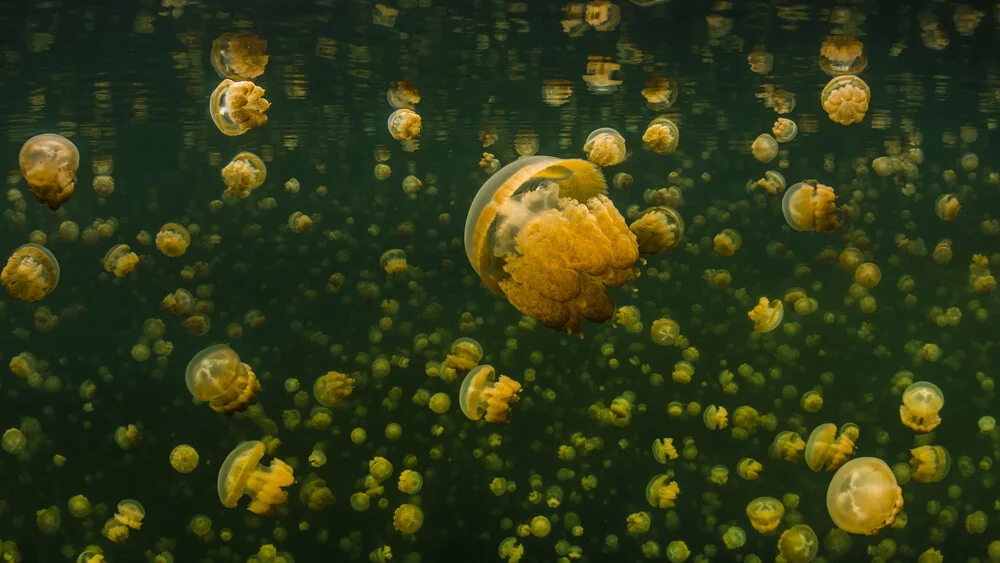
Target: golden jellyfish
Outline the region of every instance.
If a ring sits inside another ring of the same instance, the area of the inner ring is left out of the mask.
[[[616,308],[607,294],[606,286],[620,287],[631,278],[633,265],[639,257],[636,238],[606,194],[607,186],[604,177],[595,165],[583,160],[561,160],[543,155],[519,159],[501,169],[486,181],[474,199],[467,217],[464,240],[467,257],[480,278],[491,291],[504,297],[522,313],[553,329],[570,333],[579,332],[583,320],[601,323],[611,318]]]
[[[780,299],[770,300],[766,297],[760,297],[758,303],[752,310],[748,312],[748,316],[754,323],[754,330],[757,332],[771,332],[780,325],[783,319],[783,312],[784,308],[783,303]]]
[[[749,65],[752,72],[763,75],[769,74],[773,69],[774,58],[772,54],[763,50],[762,46],[757,46],[748,54],[747,59]]]
[[[773,160],[778,155],[778,142],[770,135],[765,133],[759,135],[753,142],[751,146],[751,151],[755,159],[762,163],[767,163]]]
[[[677,81],[675,78],[670,78],[664,77],[660,72],[653,72],[647,80],[645,87],[641,92],[649,107],[655,111],[661,111],[670,108],[676,100],[678,92]],[[650,124],[650,128],[659,118],[658,117]]]
[[[668,460],[673,460],[679,457],[675,447],[673,445],[673,440],[670,438],[665,438],[661,439],[654,439],[652,446],[652,453],[655,460],[661,464],[666,464]]]
[[[408,265],[405,252],[400,249],[391,249],[384,252],[381,256],[379,262],[383,270],[389,275],[394,275],[406,272],[408,269]]]
[[[725,257],[733,256],[742,246],[742,237],[735,229],[725,228],[713,238],[713,248],[718,255]]]
[[[572,82],[564,79],[548,79],[544,81],[542,89],[542,97],[544,102],[551,107],[558,107],[568,103],[573,94],[573,87]]]
[[[220,78],[235,80],[251,80],[263,74],[269,59],[267,53],[267,41],[254,34],[235,34],[226,32],[213,40],[210,56],[211,65]]]
[[[625,160],[626,156],[625,140],[617,130],[605,127],[594,130],[587,138],[583,149],[589,161],[603,168],[614,166]]]
[[[762,464],[752,458],[745,457],[740,459],[737,465],[737,472],[739,476],[745,480],[756,480],[758,479],[763,468]]]
[[[326,407],[331,407],[341,402],[351,395],[353,390],[354,380],[342,373],[334,371],[330,371],[317,379],[314,384],[313,391],[314,398],[322,405]]]
[[[671,480],[671,475],[667,474],[660,474],[651,478],[646,487],[646,497],[648,502],[652,507],[665,509],[674,508],[676,499],[680,492],[677,482]]]
[[[797,432],[791,431],[782,431],[775,436],[770,449],[772,455],[777,458],[792,463],[796,462],[805,448],[805,442]]]
[[[19,154],[19,162],[21,173],[25,179],[30,190],[38,202],[47,204],[51,210],[56,210],[73,195],[77,179],[76,175],[79,165],[79,152],[75,144],[59,134],[47,133],[31,137],[22,147]]]
[[[186,252],[191,240],[189,231],[183,226],[179,224],[170,222],[163,225],[156,236],[156,247],[160,252],[169,257],[177,257],[181,256]]]
[[[881,277],[881,272],[877,265],[870,262],[866,262],[859,265],[854,272],[855,281],[860,285],[869,289],[876,287],[880,283]]]
[[[778,527],[785,512],[785,508],[781,501],[772,497],[758,497],[750,502],[746,508],[746,513],[750,521],[753,528],[760,533],[765,533],[773,531]]]
[[[415,139],[420,135],[422,127],[422,120],[419,114],[412,110],[407,108],[396,109],[388,118],[387,123],[388,130],[393,139],[400,140],[408,140]]]
[[[836,526],[849,533],[873,535],[893,523],[903,507],[902,489],[897,485],[894,473],[884,461],[870,456],[847,461],[835,474],[830,483],[827,493],[827,509]]]
[[[460,375],[464,376],[477,366],[483,357],[484,352],[481,344],[475,340],[467,337],[462,337],[453,342],[449,352],[441,366],[439,376],[446,381],[453,381]]]
[[[671,250],[679,244],[684,231],[684,223],[682,217],[675,209],[664,206],[656,206],[645,209],[629,226],[629,230],[636,236],[639,253],[645,254],[657,254]]]
[[[947,449],[939,445],[925,445],[910,450],[911,456],[909,462],[911,478],[922,483],[935,483],[944,479],[950,470],[951,462],[951,457]]]
[[[594,55],[588,55],[588,61],[586,67],[586,72],[582,77],[587,87],[588,91],[596,95],[606,95],[614,93],[623,82],[623,80],[611,78],[611,74],[621,71],[621,65],[613,61],[610,57],[606,57]]]
[[[775,195],[784,192],[786,187],[786,182],[784,177],[780,172],[773,170],[765,171],[764,177],[756,181],[753,186],[760,189],[768,195]]]
[[[217,412],[228,415],[244,411],[251,405],[256,404],[255,394],[261,387],[254,372],[249,365],[241,362],[239,356],[230,348],[222,344],[217,344],[208,347],[196,354],[189,363],[186,370],[186,381],[188,389],[196,399],[209,402],[210,407]]]
[[[104,269],[108,272],[113,274],[118,278],[122,278],[134,271],[139,262],[138,256],[125,244],[118,244],[108,250],[102,261]]]
[[[852,75],[844,75],[833,78],[824,88],[821,94],[822,107],[831,120],[842,125],[848,125],[859,123],[863,120],[868,109],[871,94],[868,85],[859,77]]]
[[[198,466],[200,457],[197,451],[190,445],[183,444],[175,447],[170,453],[169,460],[172,468],[179,473],[185,474],[190,473]]]
[[[420,93],[416,85],[409,81],[403,80],[404,81],[392,82],[386,93],[386,98],[389,105],[395,109],[413,109],[417,103],[419,103],[421,99]]]
[[[959,216],[961,205],[955,194],[949,193],[938,197],[935,203],[935,209],[939,218],[946,221],[950,221],[954,220]]]
[[[508,563],[518,563],[524,555],[524,546],[518,543],[516,537],[508,537],[502,540],[498,548],[498,557]]]
[[[857,74],[863,71],[867,65],[867,59],[863,51],[863,43],[853,36],[847,35],[831,35],[826,37],[821,45],[818,62],[821,69],[829,75],[836,76],[850,74]]]
[[[146,513],[144,508],[140,502],[133,499],[126,499],[117,504],[117,510],[113,517],[119,523],[127,526],[132,529],[136,530],[140,529]]]
[[[230,79],[224,79],[215,89],[210,97],[209,106],[209,112],[214,123],[221,132],[228,136],[239,136],[266,123],[268,118],[265,113],[270,108],[270,103],[263,97],[265,93],[264,89],[249,81],[243,81],[235,82]]]
[[[903,403],[900,407],[900,418],[904,425],[913,430],[920,433],[927,433],[940,426],[941,420],[939,413],[944,404],[944,398],[941,389],[932,383],[925,381],[911,383],[904,391],[902,397]]]
[[[720,430],[726,428],[728,424],[728,412],[724,407],[713,405],[709,405],[703,412],[703,421],[706,427],[711,430]]]
[[[478,420],[485,417],[486,421],[492,423],[506,422],[509,417],[512,405],[518,401],[521,384],[503,374],[496,380],[494,368],[486,363],[478,366],[467,374],[459,390],[459,407],[469,420]]]
[[[422,526],[424,517],[422,509],[418,506],[414,504],[402,504],[393,512],[393,527],[397,530],[404,534],[410,535],[416,533]]]
[[[245,199],[265,181],[267,172],[266,166],[260,157],[247,151],[243,151],[234,156],[230,162],[222,169],[221,174],[223,181],[227,187],[226,194],[239,199]]]
[[[60,275],[60,268],[58,262],[52,253],[46,248],[37,244],[29,243],[17,248],[10,256],[0,274],[0,282],[5,288],[9,296],[26,302],[38,301],[53,291],[57,286]]]
[[[805,447],[804,455],[807,466],[813,471],[835,471],[845,464],[854,451],[855,447],[853,439],[847,432],[841,432],[838,437],[837,427],[831,423],[825,423],[816,427],[810,435]]]
[[[278,505],[282,505],[287,501],[288,493],[282,489],[291,485],[294,481],[293,469],[286,463],[276,458],[272,459],[268,467],[259,463],[267,451],[262,441],[247,441],[239,444],[231,451],[220,467],[217,486],[220,500],[226,508],[235,508],[243,495],[249,496],[252,500],[247,510],[259,515],[270,515],[275,513]]]
[[[833,189],[814,180],[807,180],[796,184],[785,192],[782,201],[782,209],[784,217],[789,226],[798,231],[807,231],[824,232],[833,230],[841,226],[836,205],[836,196]]]
[[[653,152],[659,154],[669,154],[674,152],[678,145],[679,139],[679,131],[677,125],[671,120],[665,116],[658,116],[649,123],[642,137],[642,139],[648,149]]]
[[[786,143],[792,141],[796,136],[798,131],[798,127],[794,120],[782,117],[783,118],[778,118],[772,127],[772,132],[776,141],[780,143]]]
[[[423,482],[423,478],[420,473],[408,469],[401,472],[397,484],[399,490],[405,494],[412,495],[418,494],[422,488]]]
[[[816,556],[820,546],[819,540],[812,528],[803,524],[795,524],[781,534],[778,543],[778,550],[781,557],[788,563],[810,563]]]

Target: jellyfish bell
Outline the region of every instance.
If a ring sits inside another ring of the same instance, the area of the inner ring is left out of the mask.
[[[235,351],[222,343],[207,347],[194,356],[187,366],[185,377],[188,390],[196,399],[209,402],[211,408],[217,412],[228,415],[244,411],[251,405],[256,403],[255,393],[261,389],[255,374],[247,364],[241,362]]]
[[[629,226],[629,230],[636,236],[639,252],[643,254],[657,254],[671,250],[679,244],[684,232],[684,223],[682,217],[675,209],[664,206],[656,206],[645,209]]]
[[[235,508],[240,498],[244,495],[250,496],[252,500],[247,510],[259,515],[269,515],[274,513],[278,505],[284,504],[287,500],[287,493],[282,489],[294,483],[293,469],[282,461],[275,458],[268,467],[259,464],[266,451],[263,443],[259,441],[247,441],[239,444],[232,450],[220,467],[217,483],[217,489],[220,501],[226,508]]]
[[[675,151],[679,142],[679,130],[675,122],[665,116],[658,116],[651,121],[647,126],[642,138],[647,148],[653,152],[659,154],[669,154]]]
[[[939,426],[941,422],[939,412],[944,405],[944,398],[942,390],[932,383],[925,381],[920,381],[910,384],[904,391],[902,397],[903,403],[900,407],[900,416],[902,423],[916,432],[925,433],[930,432]]]
[[[787,189],[783,196],[782,203],[782,211],[785,219],[789,226],[797,231],[810,231],[823,232],[835,230],[842,225],[840,214],[836,205],[836,196],[833,189],[814,180],[807,180],[798,183]]]
[[[37,301],[52,292],[58,284],[60,275],[60,269],[59,264],[54,255],[45,247],[32,243],[28,243],[16,249],[8,259],[0,274],[0,282],[5,288],[9,296],[27,302]]]
[[[783,303],[780,299],[770,300],[765,297],[761,297],[755,307],[748,313],[748,317],[754,322],[754,330],[761,333],[770,332],[777,328],[781,323],[783,319],[783,312],[784,308]]]
[[[620,287],[630,278],[632,265],[639,258],[636,239],[606,194],[607,186],[604,177],[595,164],[579,159],[564,160],[546,156],[532,156],[519,159],[500,169],[485,182],[472,202],[466,221],[464,240],[467,257],[479,277],[492,292],[505,298],[521,312],[556,330],[578,333],[583,319],[602,323],[613,316],[615,306],[607,295],[606,286]]]
[[[264,89],[248,81],[235,82],[227,78],[218,85],[210,97],[209,104],[209,113],[218,129],[227,136],[239,136],[266,123],[268,118],[265,113],[271,105],[264,97]]]
[[[43,133],[32,137],[24,143],[19,154],[19,162],[21,173],[25,179],[30,190],[38,202],[47,204],[51,210],[55,210],[71,198],[75,189],[80,158],[78,150],[74,143],[59,134]]]
[[[387,127],[390,134],[395,140],[413,140],[420,136],[422,128],[422,117],[411,109],[405,108],[401,108],[396,110],[387,118]]]
[[[254,34],[236,34],[225,32],[213,41],[210,56],[211,65],[220,78],[237,81],[242,80],[251,80],[263,74],[269,58],[267,54],[267,41]]]
[[[604,127],[592,131],[587,138],[583,149],[587,154],[588,160],[603,168],[614,166],[624,161],[627,155],[625,141],[621,134],[613,128]]]
[[[846,126],[863,121],[869,106],[871,95],[870,89],[864,80],[854,75],[848,74],[834,77],[824,88],[821,94],[822,107],[832,121]]]
[[[863,51],[863,43],[853,36],[845,35],[830,35],[822,42],[818,59],[818,63],[821,69],[830,76],[836,76],[848,74],[859,74],[867,67],[867,59]]]
[[[387,90],[386,95],[387,101],[392,108],[396,109],[414,109],[415,105],[420,102],[421,97],[418,89],[412,82],[404,80],[397,82],[393,82]]]
[[[486,363],[471,370],[464,379],[459,391],[459,407],[469,420],[478,420],[485,417],[486,422],[497,423],[507,421],[512,404],[518,401],[521,388],[519,383],[502,374],[497,380],[494,368]]]
[[[847,462],[837,470],[830,482],[827,493],[827,508],[831,518],[837,527],[849,533],[873,535],[892,524],[903,507],[902,492],[890,467],[880,459],[872,457],[861,457]]]
[[[751,151],[755,159],[762,163],[768,163],[776,157],[779,149],[777,140],[769,134],[762,132],[754,141],[751,146]]]

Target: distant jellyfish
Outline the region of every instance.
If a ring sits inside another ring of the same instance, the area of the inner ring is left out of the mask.
[[[404,80],[397,82],[392,82],[386,93],[386,97],[389,105],[395,109],[413,109],[416,104],[420,102],[421,98],[419,91],[415,85],[409,81]]]
[[[765,193],[769,195],[776,195],[785,191],[786,185],[786,181],[784,177],[780,172],[773,170],[769,170],[765,172],[765,176],[754,183],[753,187],[758,188]]]
[[[353,392],[354,379],[349,377],[342,373],[334,371],[331,371],[316,379],[313,389],[313,394],[318,403],[326,407],[331,407],[345,400]]]
[[[910,450],[911,457],[909,461],[911,478],[922,483],[935,483],[944,479],[950,470],[952,459],[947,449],[939,445],[924,445]]]
[[[679,131],[677,125],[671,120],[665,116],[658,116],[649,123],[642,137],[643,141],[648,149],[657,154],[670,154],[677,148],[679,140]]]
[[[387,121],[388,130],[391,136],[397,140],[409,140],[416,139],[420,135],[422,128],[422,119],[415,111],[406,108],[402,108],[394,111],[389,117]]]
[[[156,248],[165,255],[169,257],[178,257],[183,255],[186,251],[190,243],[191,238],[188,230],[183,226],[179,224],[170,222],[163,225],[157,234],[155,239],[156,243]]]
[[[648,106],[655,111],[662,111],[671,107],[677,99],[678,91],[677,80],[674,78],[667,78],[658,72],[654,72],[648,79],[645,88],[640,92],[646,100]],[[649,127],[646,128],[648,133]]]
[[[859,74],[867,67],[867,59],[863,51],[863,43],[853,36],[847,35],[831,35],[826,37],[821,45],[818,61],[820,68],[829,75],[834,76],[849,74]]]
[[[794,120],[782,117],[783,118],[778,118],[772,127],[772,132],[776,140],[781,143],[786,143],[792,141],[796,136],[798,131],[798,127]]]
[[[788,225],[798,231],[811,231],[822,232],[834,230],[840,225],[836,204],[836,196],[833,189],[814,180],[808,180],[794,185],[785,192],[782,202],[782,211]]]
[[[944,404],[943,392],[935,384],[925,381],[919,381],[911,384],[904,391],[902,397],[902,404],[899,411],[901,421],[909,428],[920,433],[927,433],[940,426],[941,420],[939,413]]]
[[[263,97],[265,93],[264,89],[248,81],[235,82],[229,79],[224,79],[216,88],[211,95],[209,103],[209,112],[217,128],[227,136],[239,136],[268,122],[265,112],[270,108],[269,102]]]
[[[247,509],[257,515],[270,515],[275,513],[278,505],[283,505],[287,501],[288,493],[282,489],[291,485],[294,481],[293,469],[286,463],[276,458],[272,459],[269,467],[259,463],[265,454],[264,444],[259,441],[248,441],[237,445],[222,463],[218,476],[218,495],[224,507],[235,508],[240,498],[245,494],[252,499]]]
[[[127,244],[118,244],[109,249],[102,261],[104,269],[108,272],[113,274],[118,278],[122,278],[134,271],[139,262],[139,258],[131,249]]]
[[[421,508],[414,504],[402,504],[393,512],[393,527],[398,531],[407,535],[411,535],[417,532],[422,526],[424,518],[423,512]]]
[[[614,166],[621,163],[626,157],[625,140],[617,130],[605,127],[594,130],[588,137],[583,149],[587,154],[588,160],[603,168]]]
[[[646,497],[648,502],[652,507],[657,508],[669,509],[675,507],[675,501],[680,492],[679,486],[677,482],[673,480],[669,474],[659,474],[651,478],[646,487]]]
[[[59,134],[47,133],[32,137],[24,143],[19,154],[20,171],[27,183],[30,190],[38,202],[47,204],[51,210],[59,209],[74,193],[80,156],[76,145]]]
[[[892,524],[904,506],[901,488],[897,484],[894,473],[886,463],[880,459],[871,457],[863,457],[848,461],[836,472],[830,482],[827,493],[827,508],[831,518],[837,527],[849,533],[873,535]]]
[[[643,254],[657,254],[671,250],[679,244],[684,232],[684,223],[679,213],[673,208],[662,206],[654,206],[646,209],[628,226],[632,233],[636,236],[639,252]]]
[[[754,330],[757,332],[771,332],[781,324],[783,317],[783,303],[780,299],[770,300],[766,297],[760,297],[758,303],[748,314],[749,318],[754,322]]]
[[[871,95],[868,85],[859,77],[852,75],[844,75],[833,78],[822,91],[821,97],[822,107],[831,120],[842,125],[848,125],[859,123],[863,120],[868,109]]]
[[[516,381],[504,375],[496,380],[494,368],[487,364],[478,366],[467,374],[459,391],[459,404],[462,411],[470,420],[478,420],[485,417],[486,422],[496,423],[506,422],[510,414],[511,406],[518,401],[521,385]]]
[[[385,272],[390,275],[395,275],[408,271],[408,265],[406,255],[404,251],[400,249],[391,249],[384,252],[380,258],[379,264]]]
[[[770,532],[776,529],[780,523],[785,512],[785,508],[781,501],[772,497],[758,497],[750,502],[746,508],[746,513],[750,521],[753,528],[759,532],[764,533]]]
[[[217,412],[228,415],[244,411],[251,405],[256,403],[255,393],[261,389],[254,372],[247,364],[241,362],[239,356],[230,348],[222,344],[217,344],[205,348],[193,357],[186,369],[186,381],[188,389],[196,399],[209,402],[210,407]]]
[[[956,195],[952,193],[948,193],[938,197],[935,203],[935,211],[940,219],[947,221],[955,220],[959,215],[961,205]]]
[[[742,247],[742,238],[738,231],[730,228],[724,229],[713,238],[713,247],[715,251],[719,256],[728,257],[732,256]]]
[[[145,509],[139,501],[132,499],[125,499],[117,504],[117,511],[113,516],[116,521],[129,527],[129,528],[137,530],[141,528],[142,522],[146,514]]]
[[[778,153],[778,144],[774,137],[765,133],[759,135],[752,144],[751,151],[755,159],[763,163],[767,163],[774,159]]]
[[[0,274],[0,280],[10,297],[29,302],[38,301],[53,291],[59,283],[60,269],[58,262],[52,253],[46,248],[37,244],[29,243],[17,248],[8,259]]]
[[[221,78],[237,81],[244,80],[251,80],[263,74],[269,59],[267,53],[267,41],[254,34],[235,34],[226,32],[222,34],[213,41],[210,55],[210,60],[213,68]]]
[[[795,524],[781,534],[778,543],[779,555],[788,563],[810,563],[817,555],[820,545],[818,538],[812,528],[804,524]]]

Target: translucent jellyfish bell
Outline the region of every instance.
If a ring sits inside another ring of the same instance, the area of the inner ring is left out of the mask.
[[[759,135],[752,144],[751,151],[756,160],[763,163],[768,163],[776,157],[779,149],[777,140],[769,134],[764,133]]]
[[[942,423],[939,413],[944,404],[943,392],[935,384],[925,381],[913,382],[906,388],[902,396],[903,403],[900,407],[900,417],[903,424],[917,432],[924,433],[930,432]]]
[[[256,403],[255,392],[261,388],[253,371],[248,365],[241,362],[239,356],[230,348],[222,344],[208,346],[193,357],[186,369],[186,383],[189,390],[196,399],[209,402],[212,409],[218,412],[229,415],[246,410],[251,405]]]
[[[819,183],[813,180],[808,180],[794,185],[785,192],[782,202],[782,211],[788,225],[798,231],[812,231],[823,232],[835,229],[840,225],[835,202],[836,196],[832,188]]]
[[[47,204],[51,210],[56,210],[73,195],[77,178],[76,174],[79,166],[79,152],[75,144],[59,134],[47,133],[32,137],[24,143],[19,154],[19,161],[21,173],[38,202]]]
[[[871,95],[868,85],[859,77],[852,75],[844,75],[833,78],[824,88],[821,94],[822,107],[831,120],[842,125],[849,125],[861,122],[864,118],[868,108]]]
[[[417,138],[422,130],[422,118],[414,111],[407,108],[402,108],[394,111],[387,119],[387,128],[393,138],[399,140],[409,140]]]
[[[265,93],[264,89],[248,81],[235,82],[229,79],[224,79],[216,88],[210,97],[209,106],[209,113],[218,129],[227,136],[238,136],[267,122],[266,112],[270,106],[269,102],[263,97]]]
[[[29,243],[21,246],[11,254],[0,274],[0,282],[5,288],[9,296],[23,301],[30,302],[39,300],[53,291],[59,283],[60,269],[58,262],[54,256],[47,248],[33,243]]]
[[[780,299],[770,300],[765,297],[761,297],[757,305],[748,313],[748,317],[754,322],[754,330],[757,332],[771,332],[780,325],[783,319],[783,303]]]
[[[630,278],[632,266],[638,257],[637,243],[621,215],[606,195],[607,187],[604,177],[593,163],[577,159],[565,160],[544,156],[534,156],[516,160],[493,174],[483,185],[472,202],[466,222],[464,242],[468,259],[486,286],[496,294],[503,296],[521,312],[556,330],[578,332],[583,321],[604,322],[614,314],[614,305],[606,292],[606,286],[621,286]]]
[[[820,543],[814,531],[808,525],[796,524],[783,532],[779,539],[778,546],[780,556],[788,563],[810,563],[816,556],[820,547]]]
[[[785,508],[781,501],[772,497],[758,497],[749,503],[746,508],[746,513],[750,521],[753,528],[759,532],[764,533],[771,532],[777,528],[785,512]]]
[[[217,483],[218,495],[223,505],[228,508],[236,508],[239,498],[246,494],[252,498],[248,510],[259,515],[270,515],[276,511],[277,506],[286,503],[288,494],[282,489],[294,483],[293,469],[282,461],[274,458],[268,468],[259,464],[265,453],[264,443],[257,441],[248,441],[237,445],[230,453],[220,467]]]
[[[253,34],[235,34],[226,32],[221,35],[213,41],[210,56],[210,60],[213,68],[221,78],[235,80],[251,80],[263,74],[269,59],[267,53],[267,41]]]
[[[586,141],[583,149],[587,154],[588,160],[603,168],[614,166],[621,163],[626,158],[626,151],[625,140],[617,130],[605,127],[597,129],[590,133]]]
[[[831,35],[826,38],[821,45],[818,63],[821,69],[830,76],[837,76],[847,74],[859,74],[867,67],[867,59],[863,51],[863,44],[856,37],[847,35]]]
[[[827,490],[827,507],[831,518],[837,527],[847,532],[857,534],[875,534],[893,523],[903,506],[902,492],[890,467],[881,459],[870,457],[862,457],[846,462],[834,475]]]
[[[684,223],[682,217],[675,209],[664,206],[649,207],[641,213],[638,218],[629,225],[629,229],[636,236],[639,252],[643,254],[657,254],[671,250],[679,244],[684,232]]]
[[[485,416],[486,422],[505,422],[509,417],[511,405],[518,401],[518,397],[521,387],[519,383],[503,375],[497,381],[494,368],[486,363],[475,368],[467,374],[459,390],[459,407],[469,420],[478,420]]]
[[[413,109],[418,102],[419,104],[421,97],[419,91],[415,85],[411,82],[405,81],[393,82],[386,92],[387,103],[395,109]]]
[[[670,154],[677,148],[679,141],[679,130],[676,124],[671,120],[665,116],[658,116],[649,123],[644,133],[642,138],[648,149],[657,154]]]

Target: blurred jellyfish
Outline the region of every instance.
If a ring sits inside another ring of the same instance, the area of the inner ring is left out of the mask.
[[[810,563],[816,556],[819,549],[819,540],[812,528],[803,524],[797,524],[782,532],[778,542],[779,556],[789,563]]]
[[[213,41],[210,55],[210,60],[213,68],[221,78],[237,81],[244,80],[251,80],[263,74],[269,58],[267,54],[267,41],[253,34],[235,34],[226,32],[222,34]]]
[[[671,107],[676,100],[678,93],[677,80],[674,78],[667,78],[658,72],[654,72],[650,76],[646,83],[646,87],[641,92],[647,103],[648,107],[655,111],[662,111]],[[649,127],[646,128],[648,133]]]
[[[748,313],[748,317],[754,322],[754,330],[757,332],[771,332],[781,324],[783,317],[783,303],[780,299],[770,300],[766,297],[760,297],[757,305]]]
[[[411,82],[404,80],[397,82],[393,82],[387,90],[386,95],[387,101],[392,108],[397,109],[408,109],[412,110],[421,98],[419,91],[415,85]]]
[[[642,137],[643,141],[648,149],[657,154],[670,154],[677,148],[679,140],[679,131],[677,125],[671,120],[665,116],[658,116],[649,123]]]
[[[263,97],[265,90],[249,81],[235,82],[229,79],[224,79],[216,88],[211,95],[209,105],[209,113],[218,129],[227,136],[239,136],[268,122],[265,112],[270,108],[269,102]]]
[[[61,135],[50,133],[33,136],[24,143],[18,155],[21,173],[38,202],[47,204],[51,210],[56,210],[73,195],[77,178],[76,174],[79,166],[79,151],[73,143]]]

